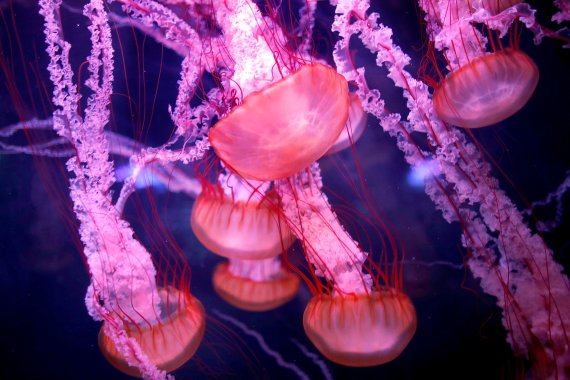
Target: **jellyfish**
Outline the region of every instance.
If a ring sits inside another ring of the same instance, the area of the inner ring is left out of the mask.
[[[340,364],[355,366],[371,366],[387,362],[397,357],[411,340],[416,328],[416,313],[411,301],[400,290],[401,285],[377,282],[374,286],[371,274],[363,273],[362,267],[367,256],[342,227],[322,192],[318,165],[308,166],[327,152],[338,138],[348,119],[349,105],[348,85],[343,76],[339,77],[329,68],[321,63],[302,63],[298,71],[288,67],[289,74],[283,79],[250,93],[244,93],[244,101],[218,122],[211,130],[209,136],[215,151],[229,171],[242,178],[246,184],[253,180],[260,181],[281,180],[273,183],[282,204],[285,222],[301,242],[312,278],[323,277],[328,285],[316,293],[305,310],[304,324],[307,335],[323,355]],[[237,87],[250,89],[254,86],[240,73],[236,73]],[[250,66],[249,57],[240,54],[236,56],[236,69]],[[268,55],[266,64],[269,68],[280,64],[274,54]],[[353,97],[353,117],[360,122],[358,108],[360,102]],[[389,338],[379,345],[371,342],[370,336]],[[399,304],[405,305],[397,309],[391,305],[382,310],[380,305]],[[377,305],[372,312],[367,305]],[[348,323],[334,323],[344,318]],[[233,27],[227,19],[227,28]],[[255,187],[255,181],[249,185]]]
[[[433,97],[434,108],[439,118],[450,124],[466,128],[478,128],[492,125],[504,120],[519,111],[530,99],[538,83],[539,77],[538,69],[533,60],[518,47],[517,37],[513,36],[510,47],[504,47],[499,38],[507,32],[513,16],[497,17],[503,28],[500,33],[495,33],[490,30],[497,27],[489,24],[497,21],[492,17],[521,2],[517,1],[484,1],[476,7],[474,4],[454,1],[422,1],[430,22],[438,25],[437,38],[432,31],[432,39],[438,38],[437,48],[444,51],[450,73],[436,86]],[[487,23],[488,38],[468,21]],[[485,43],[488,39],[493,49],[490,53],[486,52]]]
[[[274,257],[286,250],[293,242],[294,238],[288,227],[281,218],[277,207],[269,194],[260,199],[255,197],[236,197],[235,193],[231,195],[226,194],[218,187],[211,185],[203,185],[203,190],[194,203],[191,216],[191,224],[192,230],[200,242],[213,253],[232,259],[249,260],[259,260]]]
[[[153,364],[161,371],[171,372],[177,369],[189,361],[197,350],[203,338],[205,330],[205,322],[203,305],[195,298],[183,293],[175,288],[170,287],[166,289],[159,289],[158,293],[161,301],[161,306],[164,317],[155,323],[138,325],[127,324],[126,329],[127,336],[135,340],[141,349],[150,359]],[[113,340],[106,332],[105,324],[114,322],[105,322],[99,333],[98,344],[103,355],[117,370],[134,377],[142,377],[141,369],[131,365],[129,361],[119,349]]]
[[[176,267],[183,268],[171,285],[164,287],[157,286],[157,277],[167,278],[170,274],[158,275],[150,254],[134,236],[133,228],[124,218],[123,207],[132,190],[125,189],[115,202],[112,198],[110,189],[116,180],[105,129],[110,121],[110,100],[113,87],[113,50],[107,11],[102,1],[91,1],[82,12],[90,21],[93,35],[89,61],[90,80],[86,83],[91,95],[83,108],[73,79],[71,63],[65,47],[70,45],[63,37],[60,8],[60,3],[47,0],[40,2],[40,14],[44,17],[45,37],[50,64],[48,69],[53,86],[60,90],[53,93],[54,117],[53,129],[73,147],[73,154],[68,163],[70,196],[73,203],[86,262],[92,279],[85,300],[89,314],[96,320],[104,322],[99,334],[99,345],[102,353],[113,366],[129,375],[150,378],[165,377],[166,371],[175,370],[189,360],[196,351],[204,335],[205,317],[201,303],[190,294],[188,284],[183,283],[188,275],[188,265],[179,255]],[[69,74],[62,79],[62,72]],[[107,57],[99,62],[99,56]]]
[[[391,275],[383,263],[376,263],[358,244],[343,227],[325,195],[321,191],[320,168],[314,163],[310,174],[297,176],[294,181],[281,181],[278,187],[287,221],[303,246],[307,261],[311,263],[312,278],[316,279],[316,285],[312,285],[313,296],[304,310],[303,323],[307,337],[324,356],[336,363],[353,367],[376,366],[393,360],[399,356],[414,336],[417,324],[416,311],[409,297],[404,293],[399,279],[398,250],[393,240],[390,246],[394,251],[394,260]]]
[[[311,299],[304,312],[303,323],[306,334],[322,354],[332,361],[344,365],[354,367],[374,366],[390,362],[401,354],[411,340],[416,330],[417,320],[415,309],[409,297],[404,293],[389,289],[383,289],[367,295],[325,296],[318,296]]]
[[[528,101],[532,95],[538,83],[539,75],[538,68],[531,58],[520,50],[512,49],[507,49],[473,59],[470,63],[451,73],[435,91],[433,100],[435,110],[440,118],[450,124],[468,128],[477,128],[495,124],[511,116],[522,108]]]
[[[288,177],[305,168],[325,154],[338,138],[347,122],[349,105],[347,81],[330,68],[317,62],[303,66],[296,72],[258,92],[252,93],[244,98],[243,103],[213,127],[209,135],[213,148],[226,165],[246,179],[266,181]]]
[[[299,277],[284,267],[278,257],[259,260],[249,260],[231,259],[227,262],[218,264],[215,269],[212,280],[214,289],[219,296],[230,304],[240,309],[258,312],[272,310],[290,301],[296,296],[300,283]]]

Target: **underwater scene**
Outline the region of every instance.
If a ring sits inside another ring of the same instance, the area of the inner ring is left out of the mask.
[[[4,328],[0,345],[0,379],[570,379],[570,2],[566,0],[528,1],[500,0],[2,0],[0,6],[0,319]]]

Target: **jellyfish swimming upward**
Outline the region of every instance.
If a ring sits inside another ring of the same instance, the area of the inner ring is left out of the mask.
[[[6,254],[1,263],[2,283],[17,298],[23,288],[32,306],[8,307],[14,328],[7,337],[8,376],[71,378],[86,370],[96,378],[138,377],[147,379],[194,378],[400,378],[441,377],[570,379],[570,314],[568,189],[570,185],[568,63],[570,5],[564,0],[540,4],[493,0],[429,0],[390,2],[367,0],[312,1],[190,0],[42,0],[0,2],[2,91],[0,101],[0,169],[7,185],[2,197],[9,212]],[[22,346],[20,337],[33,333],[18,326],[43,323],[75,350],[40,350],[50,344],[49,329],[25,339],[38,347]],[[51,293],[58,286],[68,289],[67,295]],[[33,365],[24,365],[28,356],[39,357]]]

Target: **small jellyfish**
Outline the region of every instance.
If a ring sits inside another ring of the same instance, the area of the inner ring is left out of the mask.
[[[448,75],[436,90],[433,97],[434,107],[437,114],[441,119],[450,124],[466,128],[479,128],[497,123],[513,115],[525,105],[532,95],[538,83],[539,73],[537,66],[529,56],[517,49],[506,49],[477,58]]]
[[[348,119],[348,85],[345,78],[334,70],[321,64],[315,63],[303,67],[291,75],[267,87],[244,98],[243,103],[215,125],[210,132],[209,137],[215,152],[227,166],[246,179],[268,181],[288,177],[307,167],[325,154],[338,138]]]
[[[290,301],[296,296],[300,282],[298,277],[284,268],[277,258],[262,260],[232,260],[228,263],[220,263],[214,271],[213,280],[214,289],[220,297],[230,304],[240,309],[251,311],[265,311],[274,309]]]
[[[124,321],[125,328],[129,337],[135,339],[142,350],[154,365],[167,372],[172,372],[188,361],[198,349],[204,335],[205,327],[205,316],[203,306],[197,299],[174,288],[170,287],[159,289],[159,295],[162,301],[160,314],[164,316],[155,323],[141,323],[137,325]],[[104,357],[117,369],[130,376],[141,377],[139,369],[130,365],[117,349],[111,338],[104,333],[104,324],[99,333],[99,347]]]
[[[281,218],[277,207],[268,199],[243,201],[234,202],[232,198],[214,191],[203,191],[195,201],[191,216],[191,227],[198,240],[208,249],[214,253],[227,258],[256,260],[274,257],[286,250],[293,243],[294,238],[289,228]]]
[[[365,294],[341,296],[337,295],[322,295],[316,296],[310,301],[305,310],[303,320],[305,332],[311,341],[323,355],[335,363],[355,367],[375,366],[388,362],[396,358],[401,353],[411,340],[416,330],[417,320],[415,309],[410,299],[403,293],[390,288]]]

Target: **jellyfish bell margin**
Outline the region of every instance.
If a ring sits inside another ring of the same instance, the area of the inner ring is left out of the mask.
[[[522,3],[522,0],[482,0],[482,6],[489,11],[491,15],[496,15],[508,8],[518,4]]]

